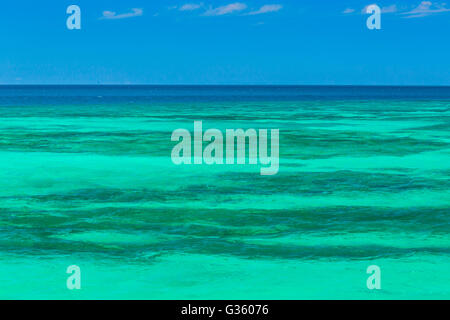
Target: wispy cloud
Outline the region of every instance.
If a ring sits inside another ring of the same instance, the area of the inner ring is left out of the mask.
[[[185,4],[178,9],[181,11],[193,11],[199,9],[203,6],[203,3],[197,3],[199,4],[193,3],[187,3],[189,4]]]
[[[422,1],[417,7],[412,10],[411,11],[402,13],[405,17],[406,18],[418,18],[428,16],[436,13],[449,12],[450,10],[449,8],[446,8],[446,3],[434,3],[434,4],[430,1]]]
[[[381,8],[381,13],[394,13],[398,11],[397,5],[395,4],[392,5],[384,7]]]
[[[385,14],[388,13],[394,13],[398,11],[397,5],[396,4],[392,4],[394,5],[386,6],[381,8],[381,13]],[[367,8],[371,5],[366,5],[361,11],[362,14],[367,14]]]
[[[236,2],[236,3],[229,4],[224,6],[216,7],[218,8],[211,8],[204,13],[203,15],[208,16],[219,16],[241,11],[246,9],[247,5],[243,3]]]
[[[282,5],[277,4],[274,4],[270,5],[264,5],[258,10],[250,12],[248,15],[256,15],[263,14],[267,13],[280,11],[283,7]]]
[[[355,9],[351,8],[347,8],[341,13],[348,14],[355,12]]]
[[[265,22],[259,22],[252,25],[255,27],[261,26],[265,24]]]
[[[144,15],[143,14],[143,9],[139,8],[133,8],[131,12],[127,13],[120,14],[116,14],[116,12],[108,11],[103,11],[102,16],[100,19],[122,19],[135,17]]]

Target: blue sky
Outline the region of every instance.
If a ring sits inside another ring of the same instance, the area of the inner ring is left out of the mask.
[[[388,0],[384,1],[320,0],[230,0],[226,1],[140,0],[53,0],[15,0],[2,3],[0,7],[0,84],[274,84],[450,85],[450,5],[440,1],[406,1]],[[373,2],[382,8],[382,30],[368,30],[366,26],[367,15],[361,11]],[[82,30],[68,30],[66,8],[74,3],[81,8]]]

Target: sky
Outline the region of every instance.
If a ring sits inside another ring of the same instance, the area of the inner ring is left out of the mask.
[[[0,84],[267,84],[330,85],[450,85],[450,4],[443,1],[385,0],[376,2],[356,0],[228,0],[221,1],[194,0],[17,0],[2,2],[0,6]],[[381,30],[369,30],[366,25],[369,15],[363,11],[369,4],[377,4],[381,9]],[[81,10],[81,30],[69,30],[66,25],[67,9],[71,5],[78,5]]]

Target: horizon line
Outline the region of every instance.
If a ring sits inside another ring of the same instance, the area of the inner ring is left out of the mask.
[[[102,87],[100,86],[109,87],[120,87],[118,86],[139,87],[149,86],[158,87],[247,87],[316,87],[450,87],[450,84],[446,85],[432,84],[433,85],[411,84],[402,85],[394,84],[382,84],[378,85],[368,84],[15,84],[12,83],[8,84],[0,84],[0,87],[29,87],[33,86],[38,87],[51,86],[55,87],[60,86],[83,86]]]

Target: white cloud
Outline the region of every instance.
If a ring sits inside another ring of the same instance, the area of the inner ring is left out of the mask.
[[[397,7],[398,6],[394,4],[389,6],[381,8],[381,13],[394,13],[398,11]]]
[[[180,11],[193,11],[198,9],[202,7],[203,5],[203,3],[196,4],[192,3],[189,3],[184,5],[179,8]]]
[[[215,8],[211,8],[204,13],[205,16],[217,16],[229,14],[247,9],[247,5],[243,3],[235,2],[237,3],[234,3],[219,7]]]
[[[256,15],[273,12],[276,12],[282,9],[283,7],[283,6],[278,4],[275,4],[271,5],[264,5],[258,10],[250,12],[248,15]]]
[[[412,10],[408,12],[402,13],[405,17],[406,18],[417,18],[421,17],[428,16],[435,13],[447,12],[450,11],[450,9],[446,8],[446,4],[444,3],[439,4],[437,3],[434,4],[430,1],[422,1],[419,5],[419,6]]]
[[[355,12],[355,9],[351,8],[348,8],[346,9],[341,13],[348,14]]]
[[[381,13],[394,13],[398,11],[397,5],[393,4],[394,5],[386,6],[381,8]],[[371,5],[368,5],[364,7],[361,12],[363,13],[361,14],[367,14],[367,8]]]
[[[121,14],[116,14],[116,12],[108,11],[103,11],[103,16],[99,19],[122,19],[140,16],[144,15],[143,14],[143,9],[139,8],[134,8],[133,7],[132,12]]]

